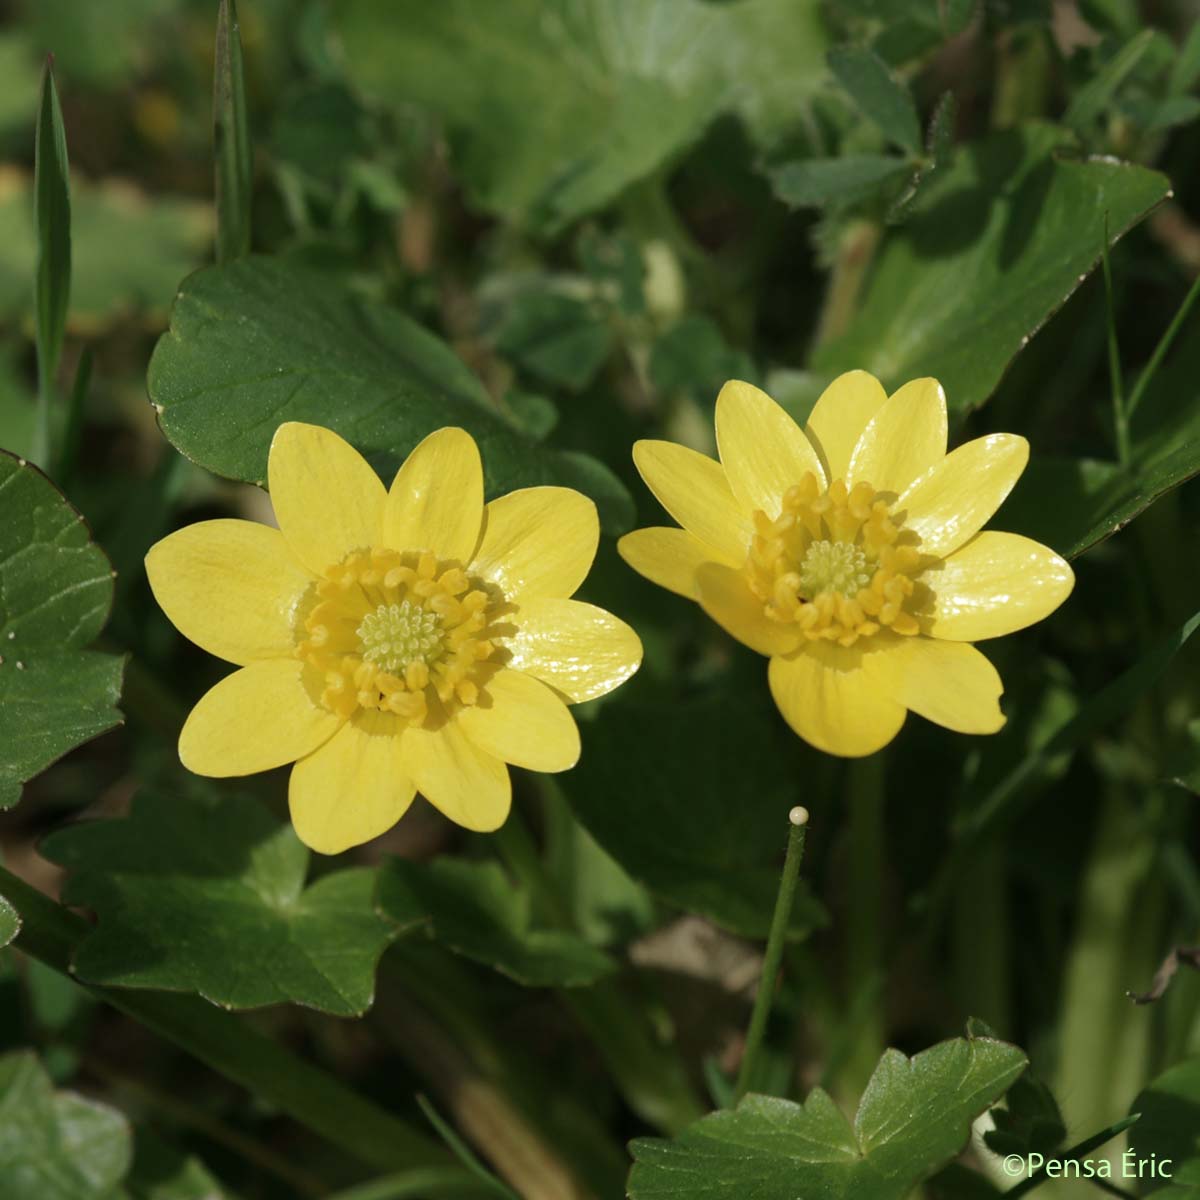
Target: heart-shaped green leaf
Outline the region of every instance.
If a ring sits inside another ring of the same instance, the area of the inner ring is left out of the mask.
[[[779,1098],[750,1094],[736,1108],[708,1115],[673,1140],[639,1139],[630,1144],[636,1162],[627,1185],[631,1200],[869,1200],[903,1200],[915,1186],[949,1162],[966,1144],[973,1119],[1001,1097],[1027,1066],[1020,1049],[993,1039],[971,1038],[946,1041],[910,1059],[895,1050],[886,1050],[869,1082],[852,1126],[825,1091],[815,1088],[803,1105]]]
[[[130,1166],[132,1150],[130,1131],[125,1119],[117,1111],[68,1091],[55,1091],[48,1075],[31,1052],[22,1051],[0,1058],[0,1182],[5,1200],[109,1200]]]
[[[571,986],[591,983],[616,969],[614,960],[572,933],[533,926],[530,894],[512,884],[498,864],[470,862],[445,858],[424,865],[394,858],[380,873],[378,902],[381,913],[403,929],[425,924],[434,939],[455,952],[496,969],[519,983],[529,986]]]
[[[0,450],[0,698],[0,808],[10,807],[20,797],[20,785],[75,747],[122,722],[116,707],[120,694],[123,659],[86,649],[103,628],[113,599],[113,571],[104,553],[92,542],[85,521],[39,470],[25,461]]]
[[[817,350],[812,366],[830,373],[864,367],[893,387],[928,374],[941,380],[952,410],[965,413],[986,401],[1012,358],[1098,263],[1106,228],[1114,241],[1169,194],[1169,181],[1157,172],[1108,160],[1072,160],[1061,156],[1070,139],[1054,126],[1036,124],[999,133],[959,149],[953,164],[930,177],[905,224],[887,235],[861,306],[849,329]]]
[[[373,1002],[375,965],[394,933],[374,909],[375,872],[361,867],[338,871],[304,887],[310,855],[289,826],[281,825],[254,800],[241,796],[179,796],[140,795],[127,819],[83,822],[51,835],[41,848],[44,856],[71,870],[63,898],[97,913],[98,924],[77,949],[72,968],[80,979],[96,984],[195,992],[224,1007],[245,1009],[289,1001],[339,1015],[361,1015]]]
[[[627,490],[605,466],[589,456],[545,447],[502,417],[478,381],[443,342],[393,308],[360,298],[326,275],[285,262],[254,257],[199,271],[184,281],[173,309],[170,328],[157,345],[149,369],[148,386],[165,434],[187,457],[218,474],[260,484],[265,480],[268,450],[274,431],[284,421],[299,420],[326,426],[339,432],[388,476],[426,434],[446,425],[460,425],[474,436],[482,453],[489,496],[548,482],[574,487],[594,498],[606,528],[617,532],[632,523],[633,506]]]

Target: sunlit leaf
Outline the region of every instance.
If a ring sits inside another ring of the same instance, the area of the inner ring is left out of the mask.
[[[639,1138],[630,1145],[635,1161],[628,1188],[631,1200],[698,1200],[702,1197],[764,1200],[902,1200],[920,1183],[952,1159],[966,1143],[973,1119],[1003,1095],[1026,1067],[1025,1055],[1016,1047],[992,1039],[948,1040],[910,1059],[895,1050],[885,1051],[867,1087],[852,1125],[823,1090],[816,1088],[802,1105],[776,1097],[749,1095],[736,1108],[707,1116],[671,1141]]]
[[[374,872],[364,868],[341,869],[304,887],[310,855],[288,825],[280,825],[255,801],[243,796],[177,796],[140,795],[127,819],[82,822],[55,833],[42,846],[43,855],[71,871],[64,893],[67,902],[93,909],[99,921],[76,951],[72,969],[79,978],[95,984],[195,992],[224,1007],[249,1008],[287,1001],[345,1016],[362,1014],[373,1002],[375,966],[393,933],[373,909]]]
[[[101,632],[113,599],[113,574],[105,554],[93,543],[83,517],[69,505],[49,480],[29,463],[0,450],[0,501],[4,516],[0,523],[0,808],[11,806],[20,796],[20,785],[80,744],[121,723],[116,706],[120,694],[123,660],[87,648]]]
[[[1009,361],[1074,290],[1099,260],[1106,215],[1111,238],[1116,238],[1164,198],[1170,187],[1165,177],[1143,168],[1102,160],[1073,161],[1059,155],[1065,135],[1049,125],[1034,125],[959,147],[953,165],[930,178],[906,223],[887,234],[858,314],[846,332],[818,349],[812,365],[831,374],[858,367],[870,370],[892,387],[926,374],[940,378],[953,410],[967,412],[989,398]]]
[[[8,945],[19,933],[21,924],[19,915],[9,902],[0,896],[0,949]]]
[[[172,313],[170,330],[158,343],[149,369],[148,388],[166,435],[187,457],[218,474],[255,483],[265,481],[268,448],[278,425],[291,419],[325,425],[342,434],[388,476],[424,435],[446,425],[460,425],[474,435],[483,457],[489,495],[549,482],[576,487],[596,500],[606,527],[621,530],[632,521],[632,502],[624,486],[598,461],[585,455],[548,448],[505,420],[480,383],[443,342],[393,308],[362,299],[327,276],[293,264],[253,257],[198,272],[184,282]]]

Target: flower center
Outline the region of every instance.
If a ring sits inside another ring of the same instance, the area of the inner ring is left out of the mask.
[[[918,576],[925,564],[915,532],[903,529],[903,522],[869,483],[859,481],[852,489],[836,479],[824,493],[810,471],[783,496],[780,515],[773,519],[760,510],[754,513],[755,530],[743,571],[753,593],[762,601],[766,615],[772,620],[795,625],[808,639],[828,639],[849,646],[886,628],[900,635],[916,635],[920,626],[914,614]]]
[[[434,611],[427,610],[407,599],[398,604],[382,604],[364,617],[356,632],[361,644],[363,659],[389,672],[403,670],[409,663],[418,662],[427,665],[439,655],[443,644],[441,617]]]
[[[800,564],[800,581],[802,594],[813,596],[828,591],[854,596],[871,582],[872,573],[867,568],[867,556],[857,544],[822,540],[811,542]]]
[[[328,568],[316,586],[316,603],[303,619],[295,654],[322,674],[321,704],[347,718],[360,708],[394,714],[411,724],[423,724],[430,715],[477,703],[480,687],[498,663],[498,651],[487,632],[504,599],[475,583],[460,567],[446,565],[431,554],[378,548],[353,554]]]

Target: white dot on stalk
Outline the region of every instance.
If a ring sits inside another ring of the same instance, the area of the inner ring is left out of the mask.
[[[810,815],[808,810],[804,807],[800,806],[796,806],[791,809],[789,813],[789,821],[794,825],[800,827],[808,823]]]

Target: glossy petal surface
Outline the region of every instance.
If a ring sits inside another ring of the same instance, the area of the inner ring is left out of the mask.
[[[635,444],[633,451],[634,462],[644,481],[670,515],[699,540],[715,549],[726,558],[738,561],[744,558],[752,530],[750,514],[736,499],[721,464],[696,451],[670,442],[646,440]]]
[[[301,841],[319,853],[334,854],[368,841],[389,830],[404,814],[414,799],[415,785],[403,769],[401,753],[401,725],[394,716],[377,713],[362,713],[350,720],[316,751],[297,762],[290,776],[288,798],[292,822]]]
[[[502,761],[531,770],[546,772],[559,772],[570,768],[578,761],[581,750],[579,732],[565,702],[544,683],[517,670],[505,669],[497,673],[487,684],[477,704],[463,710],[456,719],[458,725],[476,747]]]
[[[856,649],[813,642],[790,658],[772,657],[768,675],[771,692],[781,712],[795,732],[819,750],[847,757],[862,757],[878,751],[895,737],[905,721],[905,705],[881,686],[877,661],[880,652],[864,653]]]
[[[489,503],[485,508],[482,538],[471,570],[496,583],[510,601],[546,596],[570,597],[583,582],[594,559],[599,539],[599,525],[594,503],[576,491],[557,487],[537,487],[516,491]]]
[[[432,432],[417,445],[397,473],[388,492],[384,513],[383,540],[386,545],[397,550],[429,550],[440,558],[466,564],[472,560],[479,539],[483,515],[484,480],[480,456],[474,440],[462,429],[450,427]]]
[[[1074,587],[1074,573],[1065,560],[1042,544],[1016,534],[984,530],[964,544],[939,565],[927,570],[921,578],[935,593],[927,631],[932,637],[958,641],[973,641],[1007,635],[1043,619],[1064,603]]]
[[[409,728],[404,739],[404,765],[422,795],[454,823],[478,832],[491,832],[504,823],[511,805],[511,784],[507,766],[502,760],[478,748],[453,721],[437,729]]]
[[[935,379],[923,378],[905,384],[876,412],[862,432],[851,455],[847,483],[866,480],[878,491],[900,495],[915,480],[943,459],[946,453],[948,430],[947,408],[944,392]]]
[[[152,547],[146,558],[146,570],[154,596],[169,619],[183,635],[209,653],[241,666],[262,659],[291,656],[295,644],[294,627],[296,611],[315,578],[295,558],[280,532],[268,526],[243,520],[224,519],[199,522],[174,532]]]
[[[716,433],[721,462],[733,493],[743,508],[751,511],[761,510],[773,519],[779,515],[783,494],[810,472],[822,485],[825,481],[820,460],[803,432],[786,412],[766,393],[750,384],[732,380],[722,388],[716,403]]]
[[[852,452],[869,421],[887,400],[887,393],[877,379],[866,371],[855,370],[844,373],[832,381],[819,398],[810,415],[805,432],[826,466],[829,479],[844,478],[848,470]]]
[[[232,673],[209,690],[192,710],[180,735],[179,756],[184,766],[198,774],[217,777],[246,775],[277,767],[304,757],[328,740],[341,725],[341,719],[316,704],[302,679],[303,664],[293,659],[275,659],[251,664]]]
[[[943,557],[949,555],[981,529],[1008,496],[1028,461],[1028,442],[1018,435],[996,434],[972,440],[953,451],[914,482],[899,498],[898,507],[906,512],[906,525],[919,533],[922,552]]]
[[[318,574],[354,550],[369,549],[380,541],[386,497],[384,486],[372,468],[352,446],[329,429],[297,422],[287,422],[278,428],[271,444],[268,462],[268,485],[278,525],[296,557],[313,572]]]
[[[634,674],[642,661],[643,647],[634,629],[602,608],[571,599],[543,598],[523,603],[515,617],[516,633],[505,645],[511,655],[509,665],[548,684],[572,703],[586,701],[608,693]]]

